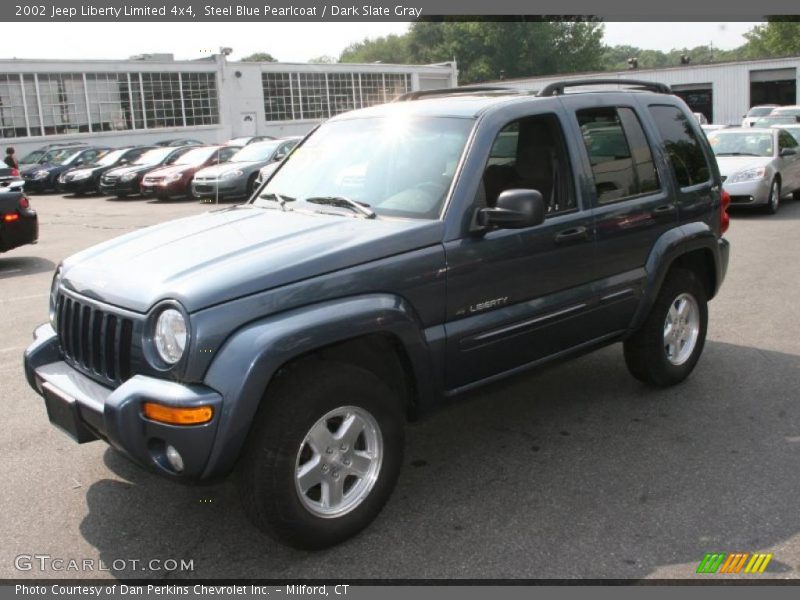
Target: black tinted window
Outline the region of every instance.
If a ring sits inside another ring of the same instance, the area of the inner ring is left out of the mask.
[[[709,181],[710,173],[705,155],[696,136],[688,120],[676,106],[652,105],[649,108],[662,138],[677,180],[681,187],[686,187]]]
[[[640,123],[633,110],[622,107],[605,107],[578,111],[577,115],[591,164],[599,203],[604,204],[657,190],[659,185],[651,151]]]

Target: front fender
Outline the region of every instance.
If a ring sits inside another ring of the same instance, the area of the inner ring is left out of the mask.
[[[715,294],[724,277],[727,266],[727,242],[717,236],[706,222],[697,221],[668,230],[656,241],[645,264],[646,278],[644,295],[632,322],[631,331],[635,330],[643,323],[650,311],[658,295],[664,280],[672,264],[682,255],[700,249],[710,252],[713,257],[714,278],[715,282],[711,297]],[[722,256],[724,246],[725,256]]]
[[[246,325],[230,336],[217,353],[203,382],[223,396],[222,413],[217,436],[204,476],[209,477],[227,472],[232,467],[239,455],[264,392],[276,371],[290,360],[319,348],[372,333],[387,333],[396,337],[404,347],[414,373],[420,403],[429,402],[434,395],[436,386],[429,349],[424,337],[422,327],[411,306],[402,298],[387,294],[372,294],[325,302],[270,316]]]

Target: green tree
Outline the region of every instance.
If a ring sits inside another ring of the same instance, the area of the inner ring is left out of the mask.
[[[338,62],[336,58],[332,56],[328,55],[322,55],[308,60],[308,63],[315,64],[334,64]]]
[[[745,35],[747,42],[745,50],[749,58],[759,58],[795,55],[800,54],[800,24],[795,17],[770,17],[766,24],[757,26]]]
[[[429,63],[456,60],[459,67],[459,81],[464,84],[507,78],[601,69],[603,25],[595,21],[537,22],[518,20],[501,22],[483,21],[462,22],[453,21],[413,23],[407,34],[401,36],[393,35],[356,43],[344,50],[340,58],[341,62]]]
[[[277,59],[270,54],[265,52],[257,52],[241,59],[241,62],[277,62]]]

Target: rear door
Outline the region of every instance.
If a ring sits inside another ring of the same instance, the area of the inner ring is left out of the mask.
[[[584,159],[592,178],[589,195],[595,224],[595,286],[598,304],[598,315],[611,329],[620,330],[628,327],[639,304],[645,280],[645,263],[657,239],[667,230],[678,225],[678,207],[669,182],[658,172],[654,140],[656,134],[645,130],[647,119],[633,94],[596,96],[583,94],[564,98],[565,103],[572,109],[576,131],[575,136],[583,141]]]

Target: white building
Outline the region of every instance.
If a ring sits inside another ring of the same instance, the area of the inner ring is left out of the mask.
[[[746,61],[700,65],[686,65],[655,69],[638,69],[615,72],[590,73],[505,80],[496,84],[528,90],[537,90],[554,81],[581,78],[629,78],[649,80],[668,84],[677,95],[681,96],[694,111],[704,113],[710,123],[729,124],[739,124],[743,116],[751,106],[762,104],[796,104],[798,97],[798,71],[800,67],[800,57]]]
[[[306,133],[318,122],[341,112],[385,102],[407,91],[457,86],[457,71],[455,63],[432,65],[248,63],[228,62],[222,54],[194,61],[176,61],[170,54],[152,54],[125,60],[100,61],[0,59],[0,145],[14,146],[19,157],[47,143],[78,141],[111,146],[153,143],[164,139],[189,138],[213,143],[244,135],[294,135]]]

